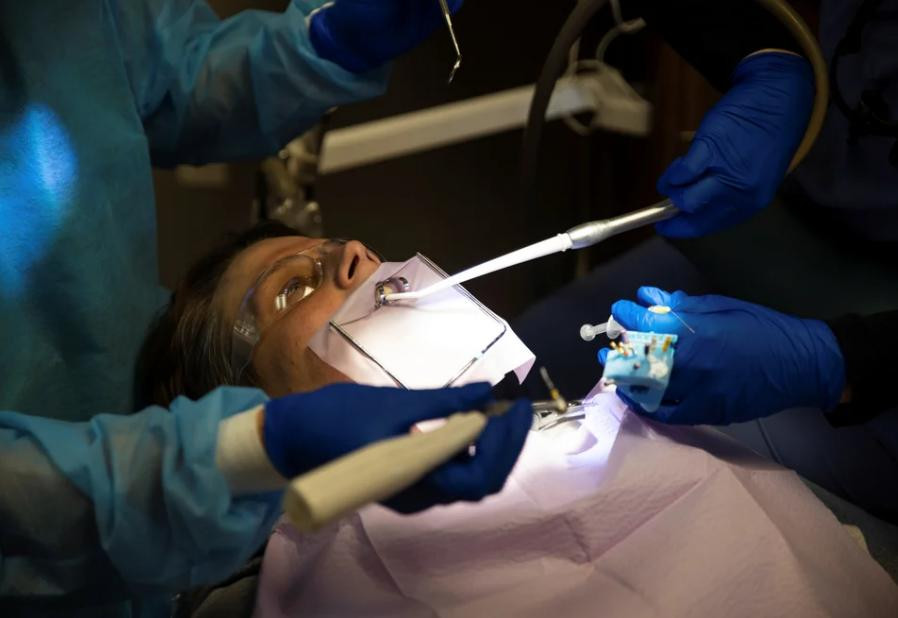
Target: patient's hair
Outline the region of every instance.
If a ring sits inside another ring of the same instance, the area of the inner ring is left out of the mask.
[[[151,326],[139,355],[136,369],[134,398],[137,409],[152,405],[168,406],[177,396],[184,395],[193,399],[199,398],[221,385],[234,383],[233,369],[230,365],[231,343],[231,325],[222,323],[221,315],[212,308],[213,298],[223,275],[238,254],[255,243],[268,238],[299,235],[297,231],[279,222],[265,221],[243,233],[232,237],[193,266],[173,293],[167,307],[162,311]],[[244,385],[254,385],[257,379],[249,366],[240,381]]]

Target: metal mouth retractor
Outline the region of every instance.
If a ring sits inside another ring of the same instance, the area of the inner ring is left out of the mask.
[[[377,283],[375,287],[375,309],[390,303],[386,298],[387,295],[396,293],[407,292],[411,289],[408,281],[405,277],[395,276]]]

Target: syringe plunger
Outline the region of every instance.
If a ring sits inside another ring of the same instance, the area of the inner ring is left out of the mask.
[[[581,338],[585,341],[591,341],[597,336],[601,334],[607,334],[609,339],[615,339],[619,337],[625,329],[611,316],[609,316],[608,321],[605,323],[595,325],[585,324],[581,326],[580,333]]]

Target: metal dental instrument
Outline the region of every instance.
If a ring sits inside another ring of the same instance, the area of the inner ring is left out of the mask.
[[[680,316],[674,311],[670,307],[664,306],[655,305],[648,308],[650,312],[661,315],[670,314],[680,321],[692,334],[696,334],[696,331]]]
[[[536,432],[545,431],[566,423],[582,420],[585,416],[585,409],[581,400],[568,401],[563,411],[558,409],[557,402],[551,400],[549,401],[533,401],[533,408],[534,412],[531,430]]]
[[[586,416],[581,400],[569,401],[564,398],[551,379],[545,367],[540,367],[540,374],[550,393],[551,401],[533,401],[533,419],[531,431],[544,431],[565,423],[581,420]]]
[[[677,215],[679,211],[671,200],[667,199],[651,206],[612,218],[584,223],[566,231],[572,242],[571,248],[578,249],[589,247],[619,234],[669,219]]]
[[[378,298],[383,305],[402,300],[417,300],[478,277],[522,263],[556,253],[589,247],[609,238],[628,231],[669,219],[676,215],[679,211],[670,200],[665,200],[652,206],[612,218],[587,222],[555,236],[480,264],[419,290],[385,294]]]
[[[452,68],[448,79],[448,83],[452,82],[456,74],[461,65],[462,57],[460,49],[454,29],[451,13],[446,0],[439,0],[443,16],[447,26],[456,55],[456,60]]]
[[[555,402],[559,413],[566,411],[568,404],[564,397],[562,396],[549,375],[548,370],[544,367],[540,367],[539,371],[540,375],[550,394],[551,399]]]

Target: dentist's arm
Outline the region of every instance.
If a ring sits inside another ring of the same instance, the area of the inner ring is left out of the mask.
[[[220,580],[236,570],[264,541],[280,510],[280,493],[236,495],[216,463],[220,426],[241,412],[265,402],[265,395],[253,389],[220,389],[197,401],[177,399],[169,409],[152,407],[132,415],[101,414],[86,422],[74,423],[9,412],[0,412],[0,599],[9,600],[91,602],[169,593]]]
[[[229,160],[270,155],[314,124],[331,107],[377,96],[385,90],[388,71],[385,63],[423,41],[441,24],[437,0],[337,0],[316,11],[323,1],[293,0],[283,13],[248,10],[222,21],[204,0],[143,0],[139,2],[112,1],[109,10],[118,31],[122,62],[147,135],[154,164],[167,165]]]
[[[0,411],[0,597],[9,600],[91,602],[163,594],[218,581],[236,571],[264,541],[281,510],[281,490],[289,479],[378,440],[406,434],[415,423],[487,406],[492,400],[489,384],[424,391],[342,384],[271,400],[255,389],[219,388],[197,402],[179,397],[169,409],[154,406],[132,415],[99,415],[87,422],[74,423]],[[504,415],[491,418],[476,443],[476,455],[448,461],[408,489],[384,502],[395,511],[409,513],[460,500],[475,501],[501,490],[525,442],[532,418],[531,404],[521,399]]]
[[[263,433],[265,448],[274,467],[285,477],[293,478],[378,440],[406,435],[417,422],[446,417],[458,411],[483,410],[493,400],[489,384],[482,383],[456,388],[417,391],[391,388],[378,388],[352,384],[331,385],[315,392],[296,394],[266,404]],[[532,422],[532,407],[527,400],[519,400],[507,413],[490,419],[477,441],[475,456],[456,458],[434,470],[415,485],[385,501],[385,505],[401,513],[410,513],[457,501],[477,501],[501,490],[523,446]]]
[[[867,316],[849,316],[825,322],[789,316],[755,304],[719,296],[690,296],[682,292],[669,293],[652,287],[642,287],[637,294],[637,302],[623,300],[613,304],[613,316],[628,329],[679,335],[673,372],[661,408],[651,416],[666,422],[684,424],[723,424],[746,421],[796,407],[818,407],[834,426],[862,423],[898,405],[898,394],[893,386],[898,367],[898,310]],[[660,314],[647,310],[652,305],[669,306],[674,313]],[[603,363],[608,350],[602,350],[599,358]]]
[[[785,27],[755,0],[728,0],[724,2],[717,0],[620,0],[625,19],[643,17],[650,28],[656,32],[720,92],[726,92],[730,88],[733,71],[747,57],[762,50],[782,50],[800,53],[800,48]]]
[[[751,420],[794,407],[813,407],[831,413],[841,401],[846,382],[846,364],[837,338],[825,322],[788,316],[761,306],[722,296],[691,296],[679,291],[672,294],[653,287],[641,287],[637,294],[637,301],[621,300],[612,305],[613,317],[627,329],[678,335],[673,371],[660,409],[651,416],[665,422],[680,424],[726,424]],[[655,304],[670,307],[670,313],[656,313],[647,309]],[[600,360],[608,353],[603,350]]]
[[[658,192],[672,199],[682,214],[657,226],[658,232],[671,237],[697,237],[718,231],[746,220],[769,204],[782,181],[807,126],[814,98],[814,83],[810,63],[798,53],[799,47],[784,27],[754,0],[734,0],[723,2],[716,0],[625,0],[623,4],[635,14],[641,14],[691,64],[725,95],[705,116],[687,153],[673,162],[658,181]]]

